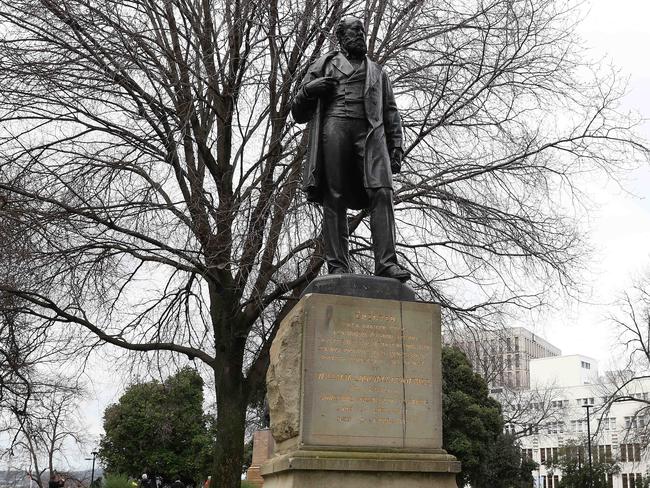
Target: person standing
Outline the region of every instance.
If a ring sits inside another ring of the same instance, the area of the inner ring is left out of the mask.
[[[171,488],[185,488],[185,486],[183,482],[181,481],[179,476],[175,476],[175,481],[172,483]]]
[[[143,473],[140,480],[139,484],[139,488],[154,488],[152,485],[151,481],[146,473]]]

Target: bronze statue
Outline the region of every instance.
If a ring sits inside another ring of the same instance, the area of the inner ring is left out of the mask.
[[[395,248],[395,229],[393,203],[392,173],[399,173],[402,159],[402,127],[390,82],[382,67],[368,58],[363,22],[355,17],[346,17],[340,21],[336,33],[341,51],[333,51],[318,59],[311,65],[293,102],[292,113],[297,123],[310,123],[309,150],[303,173],[303,185],[309,200],[323,205],[323,228],[326,258],[329,274],[349,273],[347,209],[369,209],[376,275],[407,281],[411,274],[398,264]]]

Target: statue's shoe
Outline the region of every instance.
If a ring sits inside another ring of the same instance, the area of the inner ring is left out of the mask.
[[[403,283],[407,281],[411,278],[411,274],[406,270],[397,265],[393,265],[382,272],[379,276],[384,277],[396,279]]]

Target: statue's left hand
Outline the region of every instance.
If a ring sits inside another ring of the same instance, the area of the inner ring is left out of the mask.
[[[392,148],[390,156],[391,170],[393,174],[401,173],[401,167],[403,152],[401,148]]]

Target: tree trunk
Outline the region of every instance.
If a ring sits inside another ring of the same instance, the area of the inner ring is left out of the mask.
[[[217,360],[215,371],[215,381],[217,397],[217,437],[216,441],[213,473],[213,482],[212,486],[222,488],[240,488],[244,450],[245,424],[247,401],[241,369],[237,370],[235,365],[242,362],[231,357],[237,355],[238,351],[225,351],[217,356],[224,356]]]

